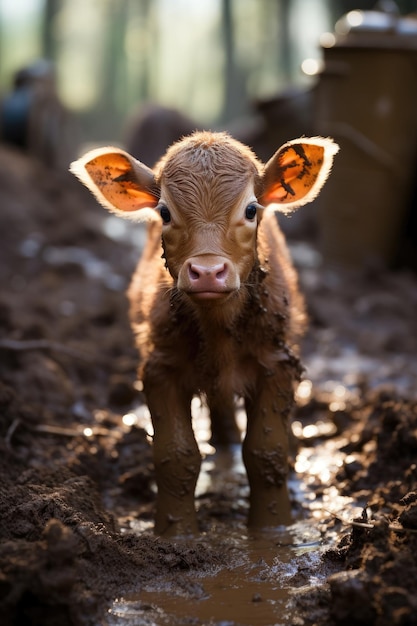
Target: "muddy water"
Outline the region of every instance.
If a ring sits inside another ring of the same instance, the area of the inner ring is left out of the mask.
[[[149,585],[136,596],[120,600],[114,604],[111,612],[114,619],[111,624],[133,623],[138,624],[235,624],[265,626],[276,624],[293,624],[294,611],[291,606],[291,600],[294,590],[286,582],[286,578],[293,576],[296,570],[297,549],[279,544],[289,539],[278,534],[273,538],[262,538],[235,537],[235,546],[241,551],[240,558],[236,556],[230,566],[186,582],[183,589],[175,584],[168,585],[157,582],[153,585]],[[311,536],[309,546],[303,544],[301,549],[305,554],[304,560],[313,566],[318,554],[319,538]],[[300,542],[306,541],[304,536]]]
[[[319,446],[300,448],[296,459],[295,471],[290,480],[290,488],[295,504],[295,521],[292,526],[258,534],[248,534],[244,517],[248,492],[245,471],[242,463],[240,446],[224,452],[215,451],[208,443],[209,425],[206,409],[196,401],[193,407],[195,428],[204,459],[196,493],[197,507],[210,507],[210,499],[216,500],[217,514],[212,511],[199,540],[221,548],[229,557],[227,566],[215,567],[197,575],[188,573],[156,579],[134,594],[115,601],[109,612],[109,626],[129,625],[142,626],[158,625],[213,624],[220,626],[255,626],[292,625],[296,616],[294,597],[311,587],[323,584],[325,578],[320,567],[320,554],[337,539],[324,532],[320,522],[330,514],[346,517],[346,521],[359,513],[347,498],[342,498],[334,487],[328,487],[342,462],[342,455],[335,450],[331,440]],[[148,414],[142,409],[136,413],[137,423],[151,430]],[[140,532],[152,532],[149,527],[138,525],[132,528]],[[319,498],[313,487],[318,483],[322,486]],[[242,427],[244,417],[242,412],[237,415]]]
[[[308,586],[323,582],[322,575],[313,573],[305,575],[300,586],[294,586],[294,578],[300,570],[312,572],[317,568],[322,548],[321,533],[308,522],[298,522],[288,529],[261,536],[249,536],[238,529],[219,525],[210,538],[213,544],[220,541],[233,547],[230,563],[227,567],[220,567],[199,576],[189,575],[169,580],[156,580],[137,593],[117,600],[110,611],[109,622],[112,626],[127,624],[144,625],[158,625],[213,624],[224,625],[271,626],[277,624],[287,625],[294,623],[295,610],[292,604],[293,595]]]

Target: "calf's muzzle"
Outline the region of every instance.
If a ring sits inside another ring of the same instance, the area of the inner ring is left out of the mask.
[[[218,299],[223,298],[239,287],[239,281],[235,271],[231,263],[228,259],[216,256],[211,258],[208,254],[208,258],[204,256],[191,258],[186,261],[179,275],[177,287],[195,299]]]

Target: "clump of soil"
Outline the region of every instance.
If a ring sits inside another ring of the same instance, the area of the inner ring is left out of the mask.
[[[417,495],[416,490],[417,404],[399,397],[391,392],[382,391],[370,395],[349,414],[352,421],[350,429],[343,432],[338,448],[347,453],[345,463],[336,477],[340,491],[362,507],[362,513],[347,526],[338,519],[327,520],[327,530],[337,528],[343,536],[336,546],[323,554],[323,566],[335,571],[327,577],[327,588],[308,592],[299,599],[300,610],[305,613],[303,624],[342,625],[370,625],[381,626],[415,624],[417,589]],[[350,440],[346,445],[346,434]]]
[[[150,437],[144,429],[121,418],[145,401],[136,382],[137,356],[129,323],[125,290],[138,257],[144,232],[138,227],[110,236],[106,214],[70,175],[47,171],[42,165],[4,148],[0,148],[0,229],[3,234],[0,256],[0,601],[2,625],[93,625],[104,622],[112,599],[136,590],[152,579],[179,579],[185,571],[201,574],[230,563],[231,546],[210,541],[210,531],[199,540],[175,542],[157,540],[150,531],[155,495]],[[321,360],[315,382],[324,387],[342,361],[347,374],[356,372],[354,400],[335,412],[330,397],[316,393],[308,404],[298,407],[296,418],[302,422],[331,422],[335,427],[303,444],[313,446],[328,441],[345,456],[344,464],[330,481],[362,508],[363,514],[350,526],[333,516],[323,520],[324,533],[336,531],[341,540],[324,555],[321,566],[327,581],[320,588],[296,594],[297,624],[328,626],[335,624],[415,625],[417,586],[417,493],[416,488],[417,406],[408,393],[417,380],[412,365],[416,355],[414,306],[416,279],[408,274],[366,273],[354,280],[313,267],[301,268],[312,324],[303,350],[312,370]],[[206,530],[219,519],[233,524],[245,515],[247,503],[224,507],[221,494],[214,506],[202,499],[199,513],[201,526]],[[397,392],[376,390],[376,383],[391,377],[408,383]],[[325,487],[317,482],[311,486],[318,500]],[[368,363],[369,369],[356,373],[357,364]],[[141,530],[133,533],[134,521]]]

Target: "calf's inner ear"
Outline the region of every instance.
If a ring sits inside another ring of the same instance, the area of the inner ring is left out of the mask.
[[[159,189],[152,170],[122,150],[111,149],[101,149],[90,152],[80,159],[72,164],[70,169],[90,190],[105,207],[114,212],[128,215],[147,208],[155,208],[159,200]],[[143,216],[137,215],[138,220]]]
[[[277,209],[283,212],[289,212],[311,201],[318,195],[330,172],[333,163],[334,155],[339,151],[339,146],[330,139],[316,137],[314,138],[304,138],[288,142],[281,147],[266,164],[263,178],[264,186],[261,200],[264,205],[278,205]]]

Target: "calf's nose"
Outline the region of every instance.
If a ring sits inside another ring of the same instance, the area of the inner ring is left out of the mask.
[[[213,265],[206,265],[193,262],[190,262],[188,266],[188,275],[192,290],[198,292],[223,291],[226,286],[226,282],[229,272],[227,264],[224,262]]]

